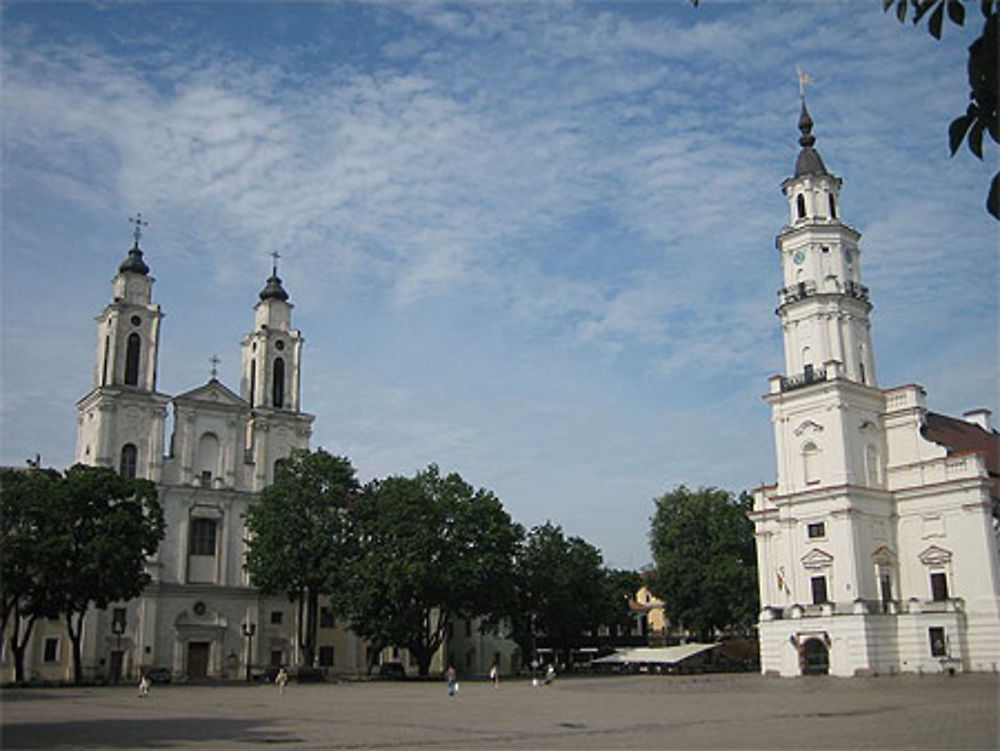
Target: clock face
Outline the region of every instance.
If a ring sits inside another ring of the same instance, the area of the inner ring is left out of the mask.
[[[803,251],[800,250],[795,252],[793,256],[793,260],[796,265],[802,264],[805,258],[805,255]]]

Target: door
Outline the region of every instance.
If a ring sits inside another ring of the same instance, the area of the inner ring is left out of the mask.
[[[188,678],[193,680],[206,678],[208,673],[208,666],[210,646],[209,642],[189,642],[188,651]]]
[[[803,648],[803,664],[802,669],[803,675],[827,675],[829,671],[829,658],[828,649],[824,641],[817,638],[811,638],[804,643]]]
[[[117,650],[113,650],[111,653],[110,669],[113,682],[117,684],[121,681],[122,676],[123,658],[123,651]]]

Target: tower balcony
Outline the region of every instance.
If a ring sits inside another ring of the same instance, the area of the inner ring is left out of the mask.
[[[837,280],[829,279],[822,291],[818,289],[816,283],[812,281],[802,281],[788,287],[784,287],[777,293],[781,305],[792,303],[821,293],[826,294],[841,294],[865,302],[869,301],[869,288],[862,284],[849,280],[842,283]]]
[[[782,305],[804,299],[817,293],[817,288],[815,282],[811,281],[802,281],[791,286],[782,288],[778,293],[779,300]]]
[[[827,368],[817,368],[807,367],[803,373],[780,378],[780,390],[783,392],[789,391],[805,387],[814,383],[823,382],[827,380]]]

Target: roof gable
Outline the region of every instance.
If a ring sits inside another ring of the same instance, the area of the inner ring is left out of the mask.
[[[214,378],[204,385],[174,397],[174,403],[189,402],[197,402],[201,405],[215,405],[215,406],[245,409],[249,409],[249,403],[240,397]]]

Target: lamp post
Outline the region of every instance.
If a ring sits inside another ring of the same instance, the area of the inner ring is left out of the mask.
[[[112,620],[111,627],[112,632],[116,635],[117,645],[116,657],[113,661],[113,668],[115,671],[114,680],[116,684],[120,681],[123,665],[123,654],[121,648],[121,639],[126,627],[126,623],[125,619],[117,619]]]
[[[251,674],[252,641],[256,630],[256,626],[254,623],[244,622],[242,625],[242,633],[247,639],[247,651],[246,674],[246,681],[250,683],[252,679]]]

